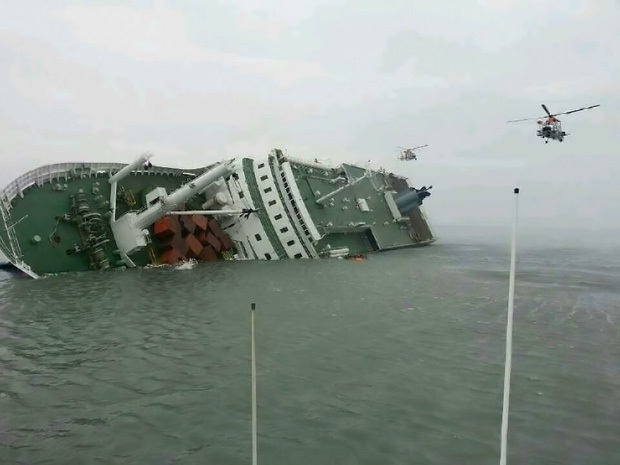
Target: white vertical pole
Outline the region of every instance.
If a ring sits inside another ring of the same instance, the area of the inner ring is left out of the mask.
[[[255,321],[256,305],[253,301],[251,304],[251,360],[252,382],[252,464],[257,465],[257,417],[256,372],[255,336]]]
[[[515,200],[514,213],[512,231],[510,272],[506,335],[506,352],[503,397],[503,405],[501,433],[500,465],[506,465],[507,455],[507,443],[508,421],[511,368],[512,346],[512,330],[514,303],[515,275],[516,263],[516,244],[518,212],[518,200],[519,188],[514,188]]]

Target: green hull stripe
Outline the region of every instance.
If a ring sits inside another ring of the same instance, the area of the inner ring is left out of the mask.
[[[257,214],[262,226],[266,233],[270,242],[279,258],[280,259],[284,259],[288,257],[270,220],[267,213],[259,191],[253,168],[253,160],[244,157],[242,164],[247,186],[254,204],[258,210]]]
[[[270,168],[276,187],[281,204],[284,206],[284,210],[289,221],[294,230],[298,240],[302,246],[309,258],[313,256],[308,249],[302,236],[296,224],[293,220],[292,216],[288,208],[286,208],[286,204],[283,195],[280,188],[280,184],[277,177],[278,175],[275,170],[274,165],[277,161],[273,157],[269,157],[269,164]]]

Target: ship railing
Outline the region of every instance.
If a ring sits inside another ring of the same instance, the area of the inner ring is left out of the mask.
[[[3,199],[0,199],[0,213],[6,234],[8,244],[3,243],[2,245],[10,259],[15,260],[20,259],[22,255],[20,247],[15,233],[14,226],[11,221],[7,206],[7,202]]]
[[[7,210],[11,208],[10,202],[18,196],[23,197],[23,192],[29,187],[34,185],[40,186],[46,183],[50,183],[66,179],[70,176],[90,177],[95,176],[99,173],[112,173],[118,171],[128,165],[124,163],[98,162],[73,162],[69,163],[61,163],[42,166],[27,172],[18,177],[6,186],[0,193],[0,198],[7,201]],[[179,175],[191,173],[195,174],[205,170],[201,168],[193,170],[153,166],[148,169],[141,168],[134,171],[145,175],[150,173]]]
[[[50,183],[56,180],[66,179],[72,172],[77,174],[77,170],[81,170],[83,176],[88,169],[88,175],[92,175],[100,171],[116,170],[122,168],[126,164],[116,163],[87,163],[75,162],[73,163],[63,163],[47,165],[36,168],[23,174],[6,186],[1,192],[0,196],[8,202],[10,207],[10,203],[15,197],[19,196],[23,197],[23,192],[29,187],[34,185],[41,186],[46,183]]]
[[[14,224],[12,224],[7,206],[7,200],[0,198],[0,213],[6,234],[8,244],[4,242],[3,238],[0,235],[0,245],[10,262],[20,270],[29,276],[36,279],[39,276],[31,269],[32,268],[21,259],[23,255],[15,232]]]

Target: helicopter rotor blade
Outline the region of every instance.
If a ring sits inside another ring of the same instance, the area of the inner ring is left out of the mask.
[[[410,150],[415,150],[423,148],[428,146],[428,144],[424,144],[426,145],[421,145],[413,148]]]
[[[520,122],[524,121],[537,120],[537,119],[546,118],[544,117],[534,117],[532,118],[527,118],[512,120],[506,122],[509,123]]]
[[[581,111],[598,107],[601,105],[599,104],[595,105],[589,106],[588,107],[584,107],[577,109],[565,112],[559,113],[557,115],[566,115],[580,111]],[[556,115],[552,115],[555,116],[557,116]]]
[[[555,118],[558,122],[562,122],[554,117],[561,115],[566,115],[580,111],[586,110],[602,106],[599,104],[581,108],[565,112],[555,114],[551,114],[545,104],[541,104],[543,108],[547,114],[547,116],[543,116],[531,118],[525,118],[507,121],[507,123],[513,123],[518,122],[544,119],[548,117],[551,118]]]

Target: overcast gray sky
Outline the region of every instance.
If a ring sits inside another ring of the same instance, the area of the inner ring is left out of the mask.
[[[158,165],[198,167],[230,156],[267,154],[272,147],[285,148],[290,155],[354,162],[367,160],[410,177],[411,184],[435,186],[425,206],[434,225],[467,224],[503,225],[510,222],[513,186],[521,186],[521,227],[603,228],[620,227],[620,3],[615,0],[566,0],[551,2],[523,0],[344,1],[314,0],[253,0],[149,2],[23,1],[4,2],[0,19],[0,182],[3,186],[23,172],[42,164],[66,161],[129,161],[149,149]],[[598,103],[603,107],[560,118],[570,135],[564,143],[545,143],[535,136],[536,122],[506,124],[506,120],[541,115],[543,102],[555,113]],[[397,146],[429,144],[419,155],[419,162],[397,162]]]

